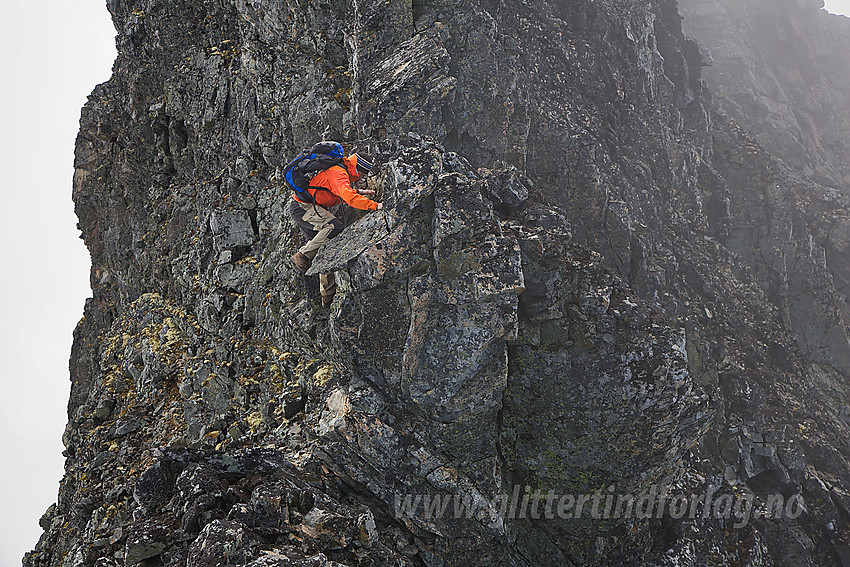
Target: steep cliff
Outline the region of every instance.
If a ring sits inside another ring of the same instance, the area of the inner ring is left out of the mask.
[[[842,101],[850,72],[832,50],[850,41],[846,24],[806,3],[683,1],[688,39],[676,1],[423,0],[419,1],[109,0],[120,47],[112,79],[97,88],[84,109],[76,152],[74,196],[83,236],[92,254],[92,291],[72,351],[66,474],[56,503],[41,520],[46,532],[25,565],[683,565],[850,565],[850,495],[847,303],[848,202]],[[374,154],[380,166],[371,182],[386,207],[358,218],[320,253],[306,279],[288,261],[302,239],[284,211],[288,197],[277,178],[294,151],[321,138],[343,140],[347,150]],[[766,506],[775,495],[806,504],[784,518],[667,511],[629,518],[500,513],[498,502],[517,488],[522,495],[640,495],[659,490],[689,498],[714,494]],[[342,288],[329,312],[318,305],[314,273],[336,270]],[[449,514],[402,504],[415,495],[444,498]],[[788,56],[770,43],[789,26]],[[773,111],[754,114],[743,99]]]
[[[833,187],[846,187],[850,181],[847,140],[850,135],[848,116],[850,105],[850,20],[825,13],[822,0],[795,0],[735,2],[712,0],[688,0],[681,2],[686,30],[709,50],[715,65],[705,73],[712,87],[716,109],[744,125],[765,149],[818,182]]]

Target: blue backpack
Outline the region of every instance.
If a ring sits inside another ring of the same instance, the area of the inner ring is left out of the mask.
[[[297,196],[300,201],[307,203],[315,203],[314,197],[309,193],[308,189],[321,190],[329,190],[322,187],[311,186],[310,182],[316,174],[329,168],[343,163],[344,151],[341,143],[330,141],[318,143],[311,148],[306,149],[285,168],[284,173],[285,183]]]

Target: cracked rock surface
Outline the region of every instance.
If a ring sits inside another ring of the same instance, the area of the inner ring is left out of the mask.
[[[668,0],[410,0],[394,2],[375,0],[109,0],[120,52],[110,81],[95,88],[82,114],[72,189],[83,237],[92,255],[92,293],[73,341],[64,477],[57,501],[40,520],[45,532],[24,566],[281,566],[850,565],[850,378],[847,141],[840,110],[850,72],[822,53],[850,38],[845,23],[818,11],[818,1],[746,2],[687,0]],[[287,216],[289,194],[279,185],[280,170],[296,151],[325,137],[374,156],[378,167],[369,183],[385,209],[367,214],[347,212],[348,228],[321,250],[306,278],[288,260],[304,240]],[[500,514],[499,497],[530,495],[672,494],[748,500],[763,508],[777,495],[806,502],[793,518],[679,515],[670,510],[648,517],[606,518]],[[320,308],[316,273],[336,271],[340,289],[330,310]],[[451,512],[438,515],[403,502],[416,494],[451,504]]]

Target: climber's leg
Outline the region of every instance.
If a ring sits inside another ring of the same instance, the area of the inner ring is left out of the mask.
[[[309,240],[299,251],[310,260],[314,259],[320,248],[331,239],[338,235],[344,228],[344,224],[328,210],[321,206],[301,203],[293,199],[290,206],[290,212],[293,219]]]

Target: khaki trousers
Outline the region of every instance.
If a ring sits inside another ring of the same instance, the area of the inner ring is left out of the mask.
[[[290,214],[309,241],[298,250],[312,261],[321,247],[341,232],[344,227],[343,223],[329,210],[317,205],[301,203],[293,199],[290,203]],[[335,294],[337,286],[334,273],[320,275],[320,291],[323,296]]]

